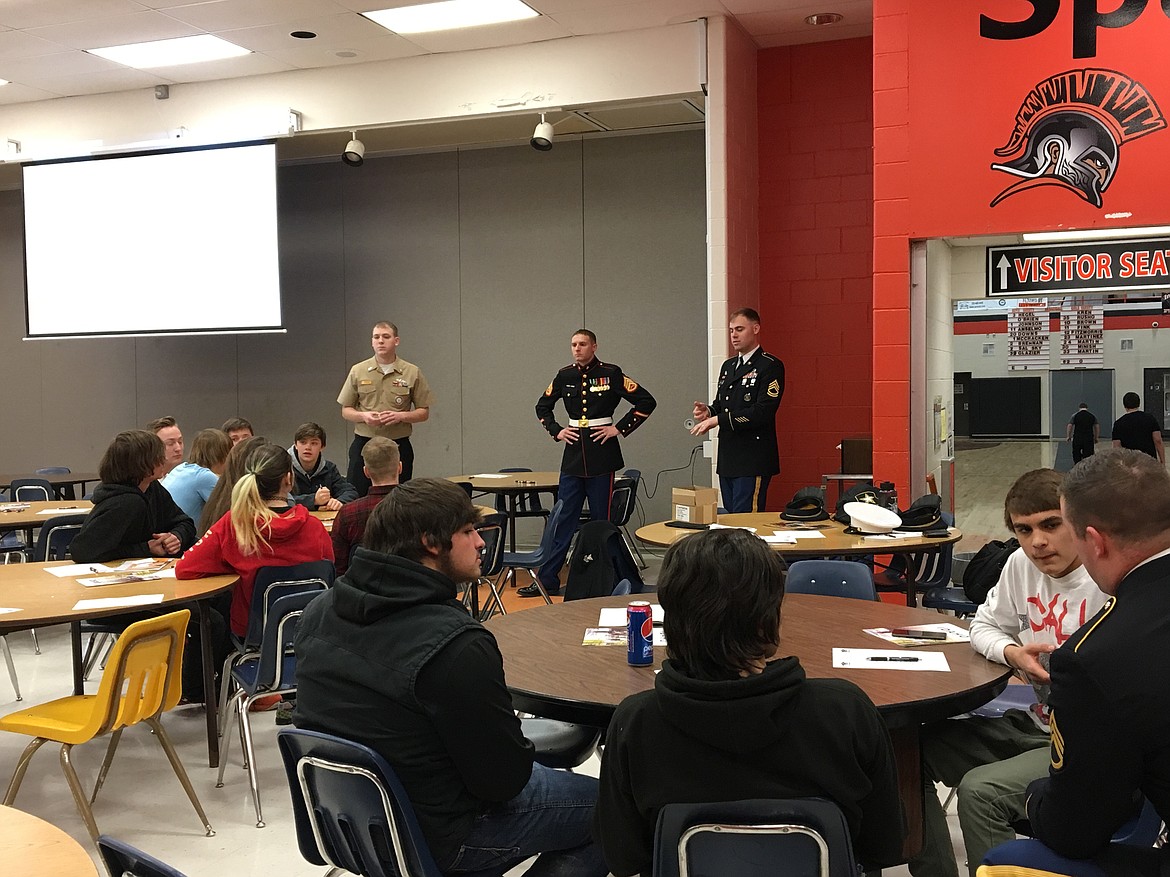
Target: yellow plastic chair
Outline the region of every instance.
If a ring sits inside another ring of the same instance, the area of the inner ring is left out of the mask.
[[[65,697],[10,714],[0,720],[0,729],[35,737],[21,755],[2,803],[12,806],[33,755],[46,741],[61,742],[60,763],[77,807],[95,844],[100,836],[91,808],[105,779],[124,728],[142,721],[151,727],[210,837],[215,834],[159,717],[180,702],[182,649],[190,612],[186,609],[129,625],[113,646],[97,694]],[[109,745],[92,794],[88,801],[70,758],[72,747],[110,733]]]

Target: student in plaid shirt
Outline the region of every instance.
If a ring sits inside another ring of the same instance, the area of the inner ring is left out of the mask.
[[[363,471],[373,484],[367,495],[342,506],[334,520],[331,532],[337,575],[345,574],[352,550],[361,543],[367,520],[371,512],[392,489],[397,486],[402,467],[398,447],[394,441],[383,437],[373,437],[362,447]]]

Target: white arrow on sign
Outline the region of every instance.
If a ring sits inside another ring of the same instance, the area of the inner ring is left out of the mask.
[[[1008,283],[1008,273],[1010,262],[1006,254],[1002,254],[1000,259],[996,265],[1000,272],[1000,288],[1006,291]]]

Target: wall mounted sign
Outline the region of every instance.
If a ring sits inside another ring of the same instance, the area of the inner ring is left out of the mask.
[[[1064,244],[1043,244],[987,248],[986,294],[990,299],[1006,295],[1105,292],[1119,292],[1170,288],[1170,238],[1151,238],[1122,241],[1080,242]]]

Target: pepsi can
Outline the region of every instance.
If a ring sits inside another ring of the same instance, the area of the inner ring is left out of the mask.
[[[635,601],[628,604],[627,611],[627,631],[628,663],[632,666],[648,666],[653,664],[653,620],[650,602]]]

